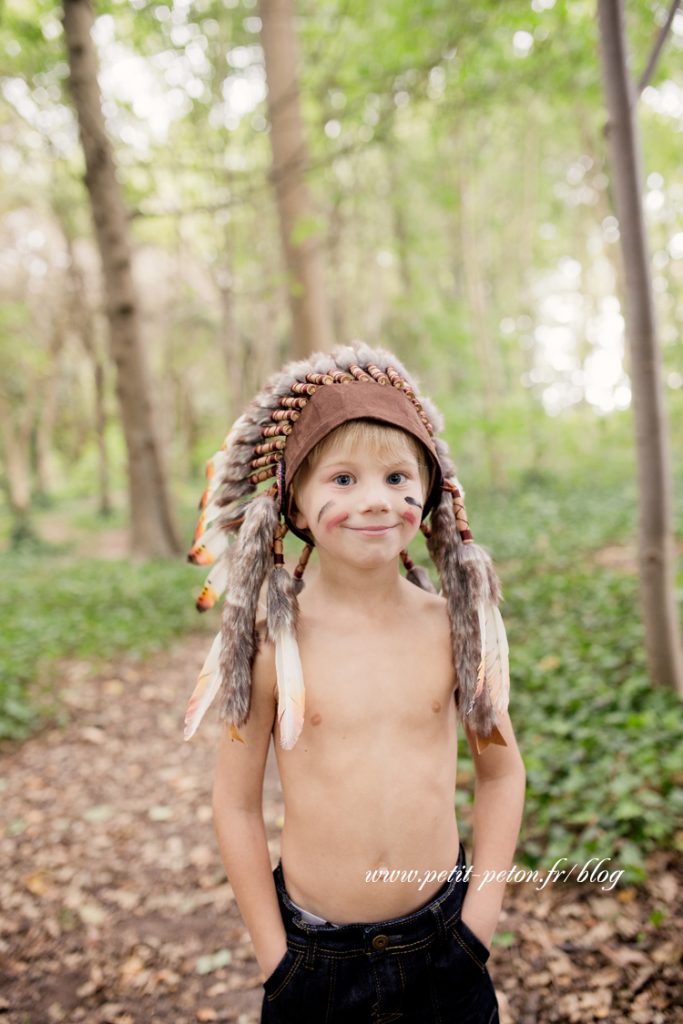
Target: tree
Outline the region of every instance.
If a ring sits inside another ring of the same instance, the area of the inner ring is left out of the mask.
[[[675,551],[673,534],[672,489],[666,413],[662,394],[661,365],[648,252],[642,206],[642,164],[636,116],[636,92],[628,70],[623,0],[599,0],[598,7],[604,86],[609,121],[607,131],[626,282],[626,326],[629,343],[640,499],[640,582],[649,673],[654,683],[674,689],[683,696],[683,651],[674,582]]]
[[[293,0],[261,0],[260,13],[262,24],[261,35],[266,69],[272,157],[272,179],[277,203],[282,243],[288,277],[288,293],[294,332],[293,354],[300,357],[317,349],[329,350],[334,343],[332,326],[325,289],[320,234],[306,180],[308,157],[300,110],[297,71],[298,53],[294,22]]]
[[[150,379],[140,332],[137,298],[132,275],[128,219],[117,175],[113,150],[106,131],[97,74],[97,55],[91,36],[93,16],[89,0],[64,0],[64,27],[68,52],[70,83],[86,165],[85,177],[103,271],[111,351],[117,370],[116,387],[127,450],[132,553],[142,556],[161,556],[180,552],[181,546],[172,517],[162,459],[154,425]]]

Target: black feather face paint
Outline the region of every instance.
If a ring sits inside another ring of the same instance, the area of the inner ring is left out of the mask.
[[[423,505],[421,504],[415,499],[413,497],[407,496],[404,500],[409,504],[421,509],[423,508]]]
[[[317,519],[317,523],[319,523],[322,516],[326,511],[333,503],[332,501],[328,501],[323,505],[318,514]]]

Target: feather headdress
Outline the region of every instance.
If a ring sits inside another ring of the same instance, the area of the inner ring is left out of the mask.
[[[417,383],[392,353],[358,343],[288,364],[270,379],[231,428],[220,450],[206,463],[206,486],[199,504],[201,514],[188,557],[195,564],[212,566],[196,606],[205,611],[225,593],[220,632],[214,640],[186,710],[184,738],[189,741],[216,695],[220,692],[220,716],[236,739],[249,714],[252,667],[257,645],[255,625],[260,589],[268,573],[266,631],[275,648],[280,742],[285,750],[294,747],[303,726],[305,707],[304,682],[296,636],[298,597],[313,539],[289,518],[290,486],[297,469],[314,446],[344,421],[368,418],[407,430],[421,441],[432,465],[431,487],[423,509],[421,529],[438,572],[450,622],[453,660],[458,682],[455,697],[460,717],[474,736],[479,752],[490,743],[506,744],[496,723],[507,708],[509,695],[508,644],[499,608],[500,585],[488,552],[473,541],[464,506],[464,492],[456,476],[447,445],[438,435],[444,430],[441,414],[428,398],[419,394]],[[288,528],[307,543],[292,579],[284,565],[282,539]],[[426,570],[413,564],[406,551],[401,553],[409,580],[423,589],[435,591]]]

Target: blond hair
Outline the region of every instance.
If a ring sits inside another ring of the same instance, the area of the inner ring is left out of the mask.
[[[290,489],[290,499],[296,506],[296,499],[309,476],[321,459],[331,450],[343,447],[370,449],[380,463],[398,462],[409,452],[416,458],[424,499],[429,492],[430,480],[430,470],[421,444],[416,438],[401,429],[369,419],[358,419],[349,421],[337,427],[316,444],[303,461],[292,481]]]

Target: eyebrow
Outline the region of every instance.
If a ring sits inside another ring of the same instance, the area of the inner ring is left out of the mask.
[[[337,460],[333,462],[322,462],[320,468],[326,471],[340,466],[357,468],[358,464],[352,457],[347,459]],[[408,458],[402,458],[394,460],[380,463],[384,469],[393,466],[413,469],[414,467]]]

